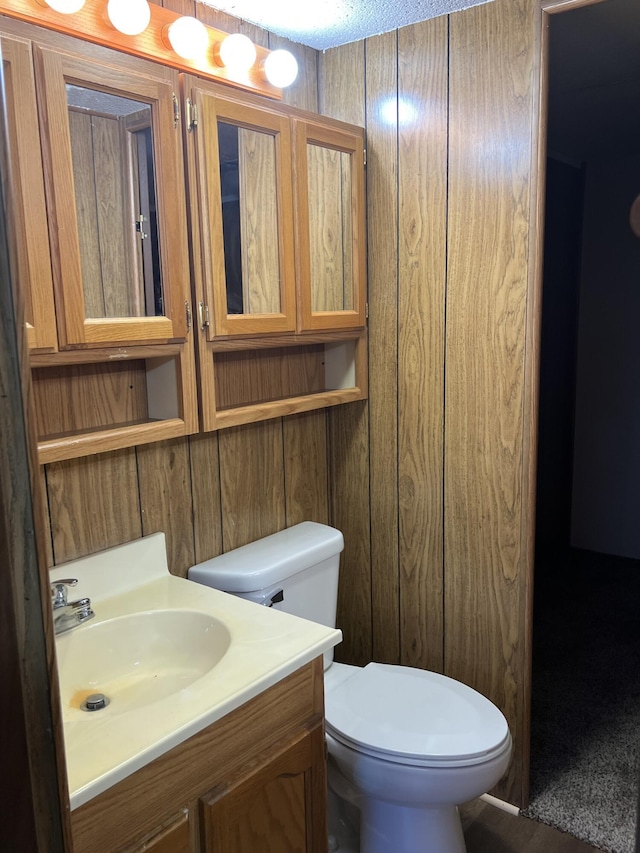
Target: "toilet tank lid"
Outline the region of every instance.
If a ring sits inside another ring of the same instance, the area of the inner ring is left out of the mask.
[[[343,535],[338,529],[314,522],[304,522],[245,545],[192,567],[187,574],[190,579],[227,592],[249,592],[272,586],[325,560],[340,554],[344,546]]]

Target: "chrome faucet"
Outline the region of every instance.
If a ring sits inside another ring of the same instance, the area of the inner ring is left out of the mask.
[[[51,585],[51,590],[54,624],[54,630],[56,635],[67,631],[94,617],[94,612],[91,608],[91,602],[89,598],[82,598],[71,602],[67,601],[67,590],[78,583],[78,579],[62,579]]]

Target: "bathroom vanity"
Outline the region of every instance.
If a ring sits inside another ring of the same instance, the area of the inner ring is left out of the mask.
[[[98,849],[105,851],[153,851],[157,853],[287,853],[291,851],[326,853],[326,784],[323,721],[323,685],[322,658],[317,659],[71,813],[75,853]]]
[[[326,853],[326,776],[324,731],[323,654],[342,639],[339,631],[223,593],[168,573],[164,534],[157,533],[50,570],[52,585],[74,578],[74,595],[89,598],[96,617],[56,637],[56,644],[74,853],[96,850],[115,852],[151,850],[161,853]],[[103,695],[101,710],[87,710],[89,694]]]

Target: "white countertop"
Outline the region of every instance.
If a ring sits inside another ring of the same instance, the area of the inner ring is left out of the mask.
[[[72,706],[69,689],[65,689],[62,706],[68,782],[72,810],[78,807],[302,667],[341,641],[341,632],[168,574],[164,534],[156,534],[52,569],[51,581],[76,576],[80,583],[69,592],[69,600],[89,595],[96,618],[56,638],[58,669],[62,672],[72,644],[82,643],[82,634],[93,626],[124,615],[161,610],[195,611],[213,616],[223,622],[230,635],[230,646],[222,658],[210,671],[186,687],[162,699],[123,712],[118,710],[117,701],[100,711],[91,713]],[[100,692],[99,677],[94,685],[76,684],[77,691],[90,686]],[[65,670],[65,681],[69,684],[70,673]]]

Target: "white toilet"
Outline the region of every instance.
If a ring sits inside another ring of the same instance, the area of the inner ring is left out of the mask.
[[[329,754],[330,834],[329,849],[341,853],[355,853],[358,842],[349,839],[349,814],[359,814],[359,853],[465,853],[465,845],[456,805],[473,799],[493,787],[506,771],[511,756],[511,738],[505,717],[488,699],[462,683],[435,673],[402,666],[371,663],[363,668],[333,663],[333,651],[325,655],[326,734]],[[189,579],[334,627],[335,623],[339,562],[344,543],[340,531],[314,522],[305,522],[193,567],[189,572]]]

